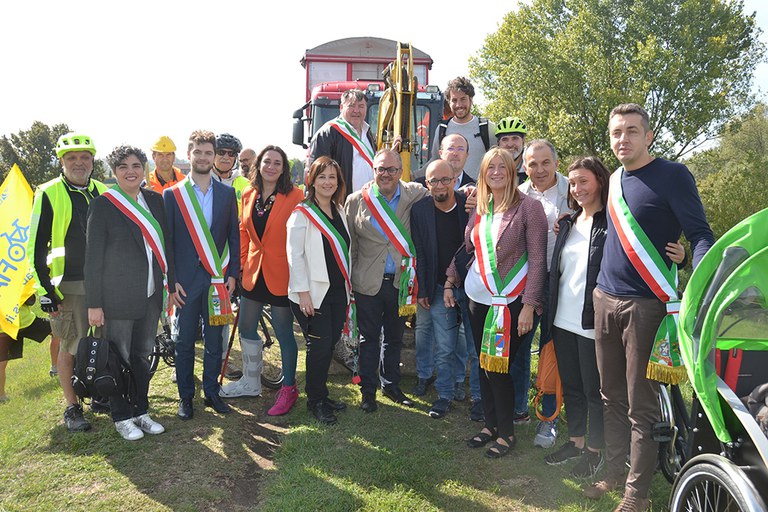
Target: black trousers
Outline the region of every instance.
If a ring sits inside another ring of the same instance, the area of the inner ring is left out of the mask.
[[[346,292],[344,287],[329,288],[319,308],[314,310],[314,316],[307,316],[302,313],[298,304],[290,302],[291,309],[302,330],[306,343],[306,388],[307,399],[310,406],[324,400],[328,397],[327,379],[335,345],[339,339],[346,318],[347,302]]]
[[[391,279],[384,279],[378,294],[371,296],[355,292],[357,310],[358,330],[360,334],[359,359],[359,369],[361,380],[361,390],[363,394],[375,394],[379,386],[399,386],[400,378],[400,356],[405,322],[405,318],[398,315],[398,292]],[[384,331],[383,346],[380,342],[382,326]]]
[[[492,431],[497,431],[499,437],[508,438],[514,434],[515,392],[514,381],[510,373],[489,372],[481,368],[479,372],[481,395],[485,418],[485,426]],[[470,299],[469,304],[470,322],[477,352],[480,355],[484,324],[489,309],[488,305],[477,303]],[[516,353],[522,342],[522,338],[517,335],[517,329],[518,317],[522,309],[522,299],[519,298],[507,306],[510,312],[512,321],[510,336],[510,370]]]
[[[554,345],[558,363],[558,367],[562,383],[565,408],[568,418],[568,432],[570,437],[583,437],[589,432],[588,446],[595,449],[604,449],[603,405],[600,390],[600,378],[596,360],[595,341],[572,332],[553,326]]]

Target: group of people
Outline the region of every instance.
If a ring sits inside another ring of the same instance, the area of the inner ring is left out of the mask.
[[[645,376],[656,329],[678,296],[658,294],[657,275],[669,275],[686,257],[678,239],[683,231],[691,244],[694,266],[714,241],[693,178],[683,165],[649,155],[653,136],[646,111],[636,104],[621,104],[609,114],[610,145],[623,167],[611,174],[597,157],[576,158],[561,175],[556,148],[544,138],[526,142],[527,125],[515,116],[493,123],[470,113],[475,89],[465,77],[451,80],[445,94],[453,116],[442,122],[433,136],[435,153],[419,181],[402,182],[403,161],[395,148],[376,151],[362,90],[342,94],[339,117],[325,124],[313,138],[303,190],[292,183],[288,159],[283,149],[270,144],[256,154],[231,135],[194,131],[186,147],[191,170],[186,177],[173,166],[176,147],[164,136],[151,149],[156,168],[145,181],[146,154],[136,147],[118,146],[106,157],[118,184],[111,189],[90,178],[96,149],[91,138],[81,134],[64,134],[56,145],[63,175],[37,188],[28,247],[43,310],[50,314],[53,332],[62,339],[57,367],[67,406],[63,416],[70,432],[90,429],[70,383],[77,342],[93,325],[115,343],[136,378],[135,397],[110,396],[109,407],[118,432],[129,441],[165,431],[148,413],[149,355],[159,322],[167,317],[176,338],[176,378],[179,395],[178,416],[185,421],[194,418],[194,347],[200,322],[204,345],[202,387],[205,405],[224,415],[232,410],[224,399],[261,395],[262,344],[257,325],[268,304],[286,378],[269,415],[287,414],[297,401],[295,319],[306,338],[306,404],[312,415],[325,424],[334,424],[346,404],[329,396],[327,382],[333,350],[342,333],[359,338],[360,409],[369,414],[377,410],[377,391],[394,402],[411,408],[415,403],[401,389],[400,356],[406,317],[416,315],[416,395],[424,395],[433,383],[437,397],[428,415],[440,419],[450,412],[453,401],[466,399],[465,379],[469,374],[470,418],[484,425],[466,444],[495,459],[508,455],[516,443],[515,426],[529,422],[530,348],[535,329],[540,328],[540,346],[552,341],[558,358],[568,422],[568,441],[544,458],[549,465],[579,459],[571,473],[589,479],[606,463],[606,477],[584,490],[593,499],[623,484],[625,489],[620,510],[645,510],[657,449],[650,430],[657,417],[659,385]],[[238,287],[242,370],[221,367],[234,313],[230,298]],[[556,444],[556,400],[546,395],[534,443],[548,449]],[[223,370],[233,381],[220,387],[218,377]],[[623,476],[628,454],[630,475]]]

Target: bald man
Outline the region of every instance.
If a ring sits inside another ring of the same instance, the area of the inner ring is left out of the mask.
[[[471,367],[470,387],[472,399],[471,419],[478,421],[483,419],[479,385],[477,357],[469,326],[468,303],[462,287],[445,292],[452,295],[453,307],[447,307],[444,298],[444,285],[446,278],[446,271],[462,243],[468,219],[463,192],[455,190],[456,175],[452,166],[446,160],[435,160],[427,166],[425,178],[430,194],[413,205],[411,215],[411,230],[417,257],[418,300],[416,341],[418,382],[417,392],[431,380],[432,372],[431,357],[434,351],[434,366],[436,373],[435,387],[438,395],[429,412],[430,417],[437,419],[445,416],[451,407],[452,400],[463,400],[466,396],[463,386],[468,356],[472,360]],[[465,336],[459,336],[457,308],[461,308]]]

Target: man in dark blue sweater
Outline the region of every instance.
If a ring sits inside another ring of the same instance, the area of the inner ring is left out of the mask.
[[[693,177],[684,165],[651,156],[648,149],[653,139],[647,112],[637,104],[623,104],[613,109],[609,117],[609,132],[612,150],[622,165],[611,179],[608,229],[601,268],[594,294],[597,362],[600,373],[604,409],[607,474],[604,479],[585,490],[587,496],[595,499],[625,483],[623,502],[617,510],[645,510],[648,505],[648,492],[656,464],[658,445],[651,437],[652,425],[659,420],[659,383],[645,378],[657,328],[666,314],[666,303],[676,300],[675,290],[658,277],[673,270],[667,245],[677,241],[682,231],[691,242],[694,267],[714,242]],[[633,236],[633,227],[642,229],[650,243]],[[666,268],[656,265],[650,256],[656,251]],[[623,470],[629,453],[630,469],[625,482]]]

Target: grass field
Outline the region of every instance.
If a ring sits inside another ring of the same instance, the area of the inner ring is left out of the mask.
[[[265,412],[274,401],[274,392],[265,390],[264,397],[232,400],[236,413],[224,416],[203,408],[201,397],[195,400],[195,419],[185,423],[175,417],[177,394],[168,369],[162,362],[150,388],[151,414],[167,427],[167,433],[132,442],[122,440],[107,416],[85,415],[93,421],[93,431],[69,435],[62,422],[63,402],[57,381],[48,377],[48,346],[27,343],[23,360],[9,362],[7,391],[12,400],[0,406],[0,511],[133,511],[262,510],[271,511],[324,510],[589,511],[613,511],[621,496],[613,492],[596,503],[581,496],[583,482],[568,477],[569,466],[550,467],[543,463],[544,450],[532,447],[535,425],[517,431],[519,442],[512,455],[500,460],[486,459],[482,450],[468,449],[463,442],[480,428],[468,419],[469,403],[454,403],[455,407],[443,420],[430,419],[426,413],[435,397],[433,389],[411,410],[380,397],[379,411],[368,416],[358,409],[359,393],[342,372],[331,377],[331,396],[348,402],[348,410],[339,414],[339,424],[329,427],[319,425],[306,410],[303,393],[292,413],[282,418],[269,418]],[[653,511],[665,510],[671,486],[657,473],[652,489]],[[409,392],[414,377],[406,376],[402,387]],[[560,426],[561,437],[565,437],[565,425]],[[303,371],[297,378],[302,388]]]

